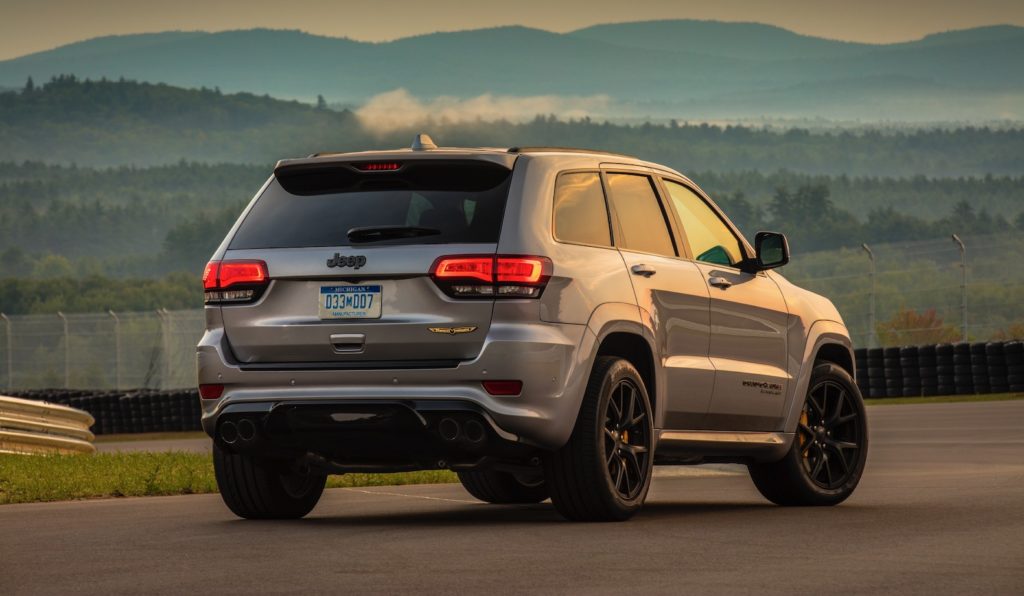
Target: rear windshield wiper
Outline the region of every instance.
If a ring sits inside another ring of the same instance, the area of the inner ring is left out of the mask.
[[[365,227],[357,227],[348,230],[347,235],[349,241],[355,243],[362,243],[403,238],[412,238],[426,236],[439,235],[441,230],[433,228],[410,226],[369,226]]]

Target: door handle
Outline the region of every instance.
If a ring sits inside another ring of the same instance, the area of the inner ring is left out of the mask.
[[[656,273],[656,269],[652,266],[644,264],[636,264],[631,267],[632,274],[640,275],[646,277],[651,277]]]
[[[730,281],[723,277],[717,276],[709,278],[709,284],[716,287],[720,288],[724,290],[733,285]]]

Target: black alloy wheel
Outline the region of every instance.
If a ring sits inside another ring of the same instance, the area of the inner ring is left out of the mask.
[[[848,372],[841,366],[833,362],[821,361],[814,366],[792,440],[785,454],[778,461],[754,462],[748,465],[752,480],[761,494],[774,503],[786,506],[829,506],[841,503],[855,491],[865,469],[868,451],[868,422],[861,393]]]
[[[544,457],[545,484],[550,492],[552,502],[562,516],[575,521],[624,521],[641,510],[651,484],[654,439],[653,410],[644,380],[633,364],[626,360],[611,356],[599,356],[593,366],[574,429],[567,443]]]
[[[640,399],[638,389],[631,379],[624,378],[613,388],[605,414],[604,436],[605,458],[609,475],[617,493],[624,499],[634,499],[645,485],[647,472],[650,468],[648,461],[651,455],[651,437],[648,431],[647,417],[651,414],[647,411],[645,400]]]
[[[844,485],[854,471],[860,455],[863,420],[844,387],[829,379],[819,383],[809,391],[798,427],[798,439],[805,471],[812,482],[823,489],[832,490]]]

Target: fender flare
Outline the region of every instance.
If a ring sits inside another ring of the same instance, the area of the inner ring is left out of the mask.
[[[603,303],[596,308],[587,322],[587,330],[579,348],[582,353],[586,354],[587,362],[586,370],[588,379],[601,345],[608,336],[614,333],[626,333],[639,336],[645,341],[652,356],[655,386],[653,391],[648,387],[656,407],[654,419],[656,428],[660,428],[665,401],[663,397],[665,382],[664,373],[656,343],[651,317],[635,304],[625,303]],[[579,391],[579,401],[581,406],[586,378]]]
[[[801,405],[808,388],[811,375],[815,365],[815,357],[819,352],[822,346],[829,344],[839,345],[848,351],[852,362],[854,357],[852,344],[845,326],[841,323],[829,320],[818,320],[813,323],[808,330],[807,339],[805,343],[799,374],[792,385],[793,389],[789,397],[783,431],[789,433],[795,433],[801,409]]]

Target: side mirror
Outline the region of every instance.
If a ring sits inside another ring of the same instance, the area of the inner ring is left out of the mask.
[[[760,271],[776,268],[786,265],[790,259],[790,254],[787,240],[784,234],[779,233],[762,231],[757,233],[755,237],[756,268]]]

